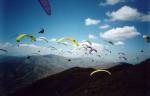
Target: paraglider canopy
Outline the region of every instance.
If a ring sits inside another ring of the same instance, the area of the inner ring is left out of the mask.
[[[51,8],[48,0],[38,0],[44,10],[47,14],[47,15],[51,15]]]
[[[111,41],[108,41],[109,44],[113,45],[115,44]]]
[[[7,52],[8,52],[8,51],[4,49],[0,49],[0,51]]]
[[[31,56],[27,56],[27,59],[30,59]]]
[[[150,43],[150,36],[146,35],[143,35],[144,40],[148,43]]]
[[[42,28],[39,33],[43,34],[44,33],[44,29]]]
[[[36,37],[35,37],[31,34],[20,34],[16,39],[17,42],[19,42],[25,37],[27,37],[31,38],[32,41],[36,41]]]
[[[144,50],[140,50],[140,52],[144,52]]]
[[[150,43],[150,36],[148,35],[143,35],[144,40],[148,43]]]
[[[124,56],[119,56],[119,59],[127,60],[128,59]]]
[[[47,38],[43,37],[39,37],[38,39],[42,40],[48,43],[49,41]]]
[[[97,53],[97,50],[92,48],[89,52],[91,54],[93,51]]]
[[[68,59],[69,63],[71,60],[72,59]]]
[[[111,72],[110,72],[106,70],[100,69],[98,69],[90,73],[90,76],[92,76],[97,73],[99,72],[103,72],[107,73],[109,73],[107,74],[111,76]]]
[[[79,44],[74,38],[68,37],[63,39],[62,38],[62,42],[66,40],[72,41],[71,42],[72,44],[76,46],[79,46]]]
[[[86,42],[90,45],[92,45],[92,42],[89,40],[84,40],[81,42]]]

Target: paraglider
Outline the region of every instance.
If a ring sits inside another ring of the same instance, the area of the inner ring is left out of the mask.
[[[148,43],[150,43],[150,36],[148,35],[143,35],[144,40]]]
[[[97,53],[97,50],[92,48],[89,52],[91,54],[93,51]]]
[[[111,54],[111,50],[109,50],[104,47],[104,50]]]
[[[119,59],[127,60],[128,59],[124,56],[127,55],[123,52],[119,52],[118,55],[119,53]]]
[[[61,41],[65,38],[58,38],[54,41],[59,42],[63,42]]]
[[[111,41],[108,41],[109,44],[113,45],[115,44]]]
[[[93,51],[96,53],[97,53],[97,50],[86,44],[82,44],[83,48],[85,48],[87,52],[87,49],[90,49],[89,52],[90,55]]]
[[[124,52],[120,52],[117,54],[121,55],[125,55],[125,53]]]
[[[52,50],[56,50],[58,49],[52,46],[47,47],[50,48]]]
[[[0,51],[7,52],[8,52],[8,51],[4,49],[0,49]]]
[[[42,40],[43,40],[48,43],[49,42],[47,38],[43,37],[40,37],[37,39]]]
[[[103,40],[106,42],[112,45],[113,45],[115,44],[111,41]]]
[[[68,59],[69,63],[71,60],[72,59]]]
[[[36,37],[35,37],[31,34],[20,34],[16,39],[17,42],[20,42],[24,37],[28,37],[33,41],[35,42],[36,41]]]
[[[119,59],[127,60],[127,58],[123,56],[119,56]]]
[[[100,55],[96,55],[100,58],[102,56]]]
[[[87,46],[87,48],[91,49],[89,50],[94,49],[90,46]]]
[[[87,52],[88,48],[92,49],[92,47],[86,44],[82,44],[82,48],[84,48]]]
[[[63,39],[62,38],[62,42],[66,40],[72,41],[71,42],[72,44],[76,46],[79,46],[79,44],[74,38],[68,37]]]
[[[69,44],[66,42],[57,42],[58,44],[62,44],[66,46]]]
[[[84,40],[82,41],[83,43],[86,42],[90,45],[92,45],[92,42],[88,40]]]
[[[90,49],[94,49],[92,47],[86,44],[82,44],[83,48],[87,48],[85,49],[89,48]]]
[[[97,53],[97,50],[86,44],[82,44],[83,48],[85,48],[87,52],[87,49],[90,49],[89,52],[90,55],[93,51]]]
[[[145,50],[140,50],[141,53],[145,52],[143,51]]]
[[[64,38],[59,38],[54,41],[58,43],[58,44],[62,44],[66,46],[69,44],[67,42],[63,42]]]
[[[81,50],[84,49],[87,51],[87,47],[83,46],[81,46],[77,49]]]
[[[98,69],[90,73],[90,76],[92,76],[97,73],[99,72],[103,72],[107,73],[109,73],[107,74],[111,76],[111,72],[110,72],[106,70],[100,69]]]
[[[51,15],[51,8],[48,0],[38,0],[40,4],[44,10],[47,14],[47,15]]]
[[[31,56],[27,56],[27,59],[30,59]]]
[[[44,33],[44,29],[42,28],[39,33],[43,34]]]

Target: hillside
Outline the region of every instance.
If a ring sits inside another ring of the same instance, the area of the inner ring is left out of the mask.
[[[150,70],[150,59],[136,65],[123,64],[107,69],[111,71],[112,75],[111,77],[103,73],[96,74],[92,79],[89,75],[93,70],[92,68],[83,68],[75,67],[57,74],[48,77],[40,80],[30,85],[15,92],[14,94],[10,95],[11,96],[150,96]]]
[[[92,66],[96,65],[97,62],[92,62],[92,65],[91,62],[92,60],[89,58],[69,58],[61,56],[51,54],[49,55],[43,55],[45,56],[35,55],[31,56],[30,59],[27,59],[27,56],[0,56],[0,92],[0,96],[4,96],[15,91],[16,90],[20,89],[20,88],[28,85],[35,81],[59,72],[61,72],[72,67],[77,66],[84,67],[88,66]],[[104,66],[103,64],[102,68],[107,67],[107,68],[113,66],[112,64],[107,64]],[[68,59],[71,59],[71,61],[68,61]],[[101,66],[100,64],[99,66]]]

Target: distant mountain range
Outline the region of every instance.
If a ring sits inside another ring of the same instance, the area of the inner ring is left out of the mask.
[[[88,58],[70,58],[49,54],[51,55],[46,55],[42,56],[38,55],[34,55],[27,59],[27,56],[23,56],[19,57],[15,56],[0,56],[0,96],[7,96],[5,95],[13,92],[16,90],[20,89],[20,88],[28,85],[35,81],[51,75],[65,70],[76,66],[82,67],[101,66],[101,68],[108,68],[115,65],[116,64],[102,64],[97,61],[92,60],[94,59]]]
[[[18,90],[14,93],[9,96],[150,96],[150,59],[147,60],[139,64],[133,65],[125,63],[124,63],[107,69],[112,73],[112,76],[109,76],[104,73],[95,74],[92,78],[89,74],[95,69],[91,68],[85,68],[75,67],[56,74],[42,79],[35,82],[25,87]]]

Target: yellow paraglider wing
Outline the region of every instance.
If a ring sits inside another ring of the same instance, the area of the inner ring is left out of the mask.
[[[36,37],[35,37],[31,34],[27,34],[27,36],[31,38],[31,40],[35,42],[36,41]]]
[[[74,38],[68,37],[66,38],[64,38],[63,41],[66,40],[72,41],[71,42],[71,43],[77,46],[79,46],[79,44]]]
[[[21,40],[28,34],[23,34],[19,35],[16,39],[17,42],[21,42],[19,41]]]
[[[111,74],[112,73],[106,70],[100,69],[98,69],[90,73],[90,76],[93,76],[95,73],[100,72],[105,72],[109,74],[110,76]]]
[[[22,40],[25,36],[29,36],[27,37],[31,38],[32,41],[36,41],[36,37],[35,37],[31,34],[23,34],[19,35],[16,39],[17,42],[21,42],[19,41]]]

